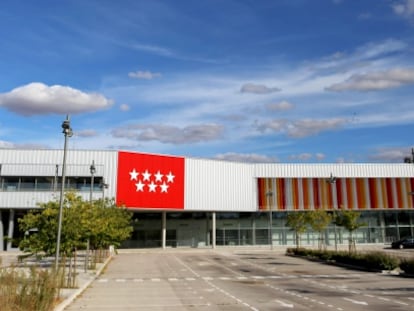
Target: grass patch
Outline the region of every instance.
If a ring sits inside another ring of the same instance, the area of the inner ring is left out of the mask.
[[[36,267],[22,268],[13,267],[9,268],[0,269],[0,305],[2,311],[46,311],[53,310],[59,292],[57,284],[58,284],[58,274],[51,270],[47,269],[43,269]]]

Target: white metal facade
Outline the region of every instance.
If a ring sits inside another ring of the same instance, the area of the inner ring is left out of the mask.
[[[0,149],[0,154],[1,176],[55,176],[56,173],[61,176],[62,172],[63,150]],[[105,191],[107,197],[115,197],[117,162],[117,151],[79,150],[70,150],[67,152],[66,167],[66,176],[70,177],[83,176],[90,176],[90,165],[95,162],[96,171],[95,176],[99,176],[104,177],[105,181],[109,186]],[[35,191],[31,192],[21,191],[6,191],[0,192],[0,208],[26,209],[37,207],[38,203],[45,202],[56,199],[59,194],[59,189],[56,191]],[[93,193],[94,198],[100,198],[101,193]],[[85,199],[89,197],[89,192],[81,194]],[[56,172],[56,166],[59,170]]]
[[[205,159],[185,158],[185,211],[249,212],[258,211],[257,186],[257,178],[296,177],[309,177],[328,178],[331,174],[336,177],[414,177],[414,166],[406,163],[396,164],[296,164],[262,164],[240,163]],[[58,165],[57,175],[61,176],[63,150],[0,149],[1,176],[54,176]],[[93,160],[96,167],[95,176],[101,176],[109,186],[105,191],[105,197],[115,197],[116,193],[117,167],[118,151],[83,150],[68,150],[66,176],[90,176],[89,168]],[[45,202],[55,199],[58,193],[51,191],[34,191],[30,192],[20,191],[1,191],[0,196],[0,209],[24,209],[36,207],[39,202]],[[99,198],[101,194],[95,192],[94,197]],[[81,195],[88,197],[88,192]]]

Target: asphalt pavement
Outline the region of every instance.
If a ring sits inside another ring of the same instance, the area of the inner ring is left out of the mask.
[[[120,310],[235,310],[335,310],[339,311],[350,310],[414,310],[414,284],[411,279],[403,278],[393,274],[367,272],[348,269],[305,260],[298,258],[285,256],[285,248],[267,249],[182,249],[122,250],[109,261],[107,265],[86,289],[68,304],[64,311],[83,310],[87,311]]]
[[[414,284],[411,279],[388,273],[374,273],[343,268],[293,257],[285,256],[286,247],[265,248],[236,248],[200,249],[184,248],[121,250],[103,263],[97,265],[96,269],[85,272],[80,261],[77,271],[77,287],[73,289],[63,289],[61,293],[61,301],[54,311],[66,311],[83,310],[87,311],[124,310],[270,310],[334,310],[338,311],[353,310],[373,310],[377,311],[402,310],[414,310]],[[396,251],[385,249],[383,245],[358,247],[358,250],[380,250],[407,257],[414,257],[414,250]],[[0,253],[4,265],[14,261],[18,253]]]

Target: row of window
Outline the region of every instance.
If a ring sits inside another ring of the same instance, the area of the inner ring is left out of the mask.
[[[62,181],[62,177],[51,177],[45,176],[27,177],[5,176],[0,177],[0,191],[56,191],[61,189]],[[72,189],[78,191],[90,191],[92,183],[92,176],[85,177],[65,177],[65,189]],[[103,178],[98,176],[93,178],[93,191],[98,191],[102,189],[103,183]]]

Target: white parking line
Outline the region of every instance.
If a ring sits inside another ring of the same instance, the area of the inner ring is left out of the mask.
[[[368,305],[368,303],[364,301],[360,301],[349,298],[344,298],[342,299],[346,300],[355,304],[362,305]]]
[[[293,308],[294,306],[293,304],[289,304],[282,301],[278,299],[275,299],[274,301],[280,304],[282,307],[287,308]]]

